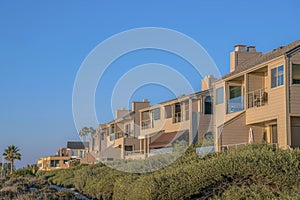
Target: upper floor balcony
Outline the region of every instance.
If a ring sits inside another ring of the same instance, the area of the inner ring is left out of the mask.
[[[261,89],[259,89],[254,91],[248,92],[247,97],[247,108],[258,107],[260,107],[266,105],[268,102],[268,93],[267,93],[265,88]]]

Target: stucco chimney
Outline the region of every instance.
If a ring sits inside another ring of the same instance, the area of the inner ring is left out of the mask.
[[[246,50],[246,45],[240,44],[238,44],[234,46],[235,48],[235,52],[245,52]]]
[[[201,89],[202,91],[207,90],[211,88],[212,88],[213,84],[217,79],[218,78],[216,78],[212,75],[208,75],[207,77],[206,75],[202,81]]]

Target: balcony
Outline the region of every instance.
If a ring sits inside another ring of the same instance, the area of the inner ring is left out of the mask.
[[[260,89],[258,90],[252,91],[247,94],[248,108],[256,107],[260,107],[266,105],[268,102],[268,93],[264,90],[266,89]]]
[[[238,112],[244,110],[244,96],[238,96],[240,97],[236,97],[228,100],[227,103],[227,113],[230,114],[236,112]]]

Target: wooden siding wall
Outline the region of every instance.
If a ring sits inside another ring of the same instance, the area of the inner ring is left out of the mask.
[[[290,113],[293,115],[299,115],[300,113],[300,84],[293,84],[295,85],[290,85]],[[295,54],[290,58],[291,64],[300,64],[300,52],[299,52]],[[292,74],[292,65],[289,67],[291,67],[290,71]]]
[[[261,127],[252,126],[247,126],[245,125],[246,119],[245,113],[242,113],[242,114],[238,116],[229,123],[223,127],[221,136],[220,140],[221,144],[219,145],[230,145],[234,144],[247,143],[248,141],[249,135],[249,131],[250,127],[253,129],[254,137],[254,141],[260,143],[263,141],[263,128]]]
[[[291,85],[290,88],[290,113],[294,115],[299,115],[300,113],[300,85]]]
[[[260,89],[264,88],[265,86],[264,73],[257,73],[253,74],[249,74],[248,79],[248,84],[247,82],[248,88],[248,92],[250,92]]]
[[[271,89],[271,79],[269,76],[267,87],[268,97],[268,104],[264,106],[260,107],[254,107],[246,110],[246,124],[253,124],[267,121],[277,119],[278,131],[278,142],[280,147],[286,148],[287,142],[287,137],[286,107],[286,80],[283,86],[276,87]],[[272,61],[272,62],[268,63],[268,73],[270,77],[270,69],[283,65],[285,65],[285,61],[284,56]],[[286,74],[283,75],[286,77]],[[253,83],[248,83],[251,84]]]

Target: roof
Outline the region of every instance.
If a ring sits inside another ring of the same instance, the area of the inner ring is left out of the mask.
[[[72,149],[83,149],[88,148],[89,144],[89,142],[82,142],[74,141],[71,141],[67,142],[67,148]]]
[[[210,96],[211,90],[212,89],[206,89],[208,90],[198,91],[197,92],[190,94],[186,95],[176,98],[175,98],[168,100],[152,105],[149,106],[144,108],[140,109],[142,111],[154,109],[159,106],[173,102],[179,102],[184,101],[191,97],[199,95],[205,95],[209,94]]]
[[[221,79],[224,79],[237,74],[244,71],[249,69],[257,65],[273,59],[280,56],[284,55],[288,53],[294,49],[300,46],[300,40],[295,41],[285,46],[281,46],[276,49],[275,49],[264,54],[259,55],[254,57],[254,58],[249,59],[245,62],[238,66],[236,70],[223,76]]]
[[[151,141],[150,146],[149,144],[150,149],[161,148],[168,147],[172,145],[172,143],[186,132],[187,132],[187,130],[183,130],[181,131],[177,131],[164,133],[152,142]]]

